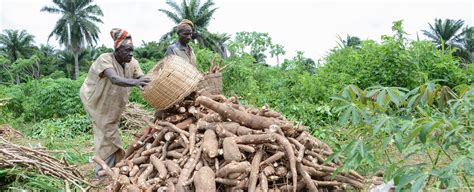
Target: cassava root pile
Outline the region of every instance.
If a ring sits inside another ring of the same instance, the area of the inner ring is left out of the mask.
[[[235,97],[227,98],[220,95],[207,95],[184,101],[167,112],[153,123],[146,120],[151,128],[145,130],[141,137],[131,144],[126,151],[125,158],[114,167],[110,168],[98,157],[92,158],[105,169],[98,174],[111,176],[114,182],[108,186],[113,190],[140,191],[202,191],[295,191],[305,189],[309,191],[315,191],[340,190],[349,188],[360,189],[364,188],[364,178],[355,172],[333,174],[338,166],[338,162],[323,163],[332,152],[328,145],[313,137],[301,126],[295,126],[278,113],[265,108],[257,109],[240,105]]]
[[[44,175],[55,177],[60,179],[64,179],[66,184],[71,183],[76,186],[83,191],[85,191],[82,184],[90,185],[80,174],[77,169],[72,166],[68,165],[66,161],[61,161],[54,158],[46,153],[50,152],[42,149],[34,149],[13,144],[8,141],[2,137],[0,137],[0,168],[24,168],[30,170],[34,170]]]

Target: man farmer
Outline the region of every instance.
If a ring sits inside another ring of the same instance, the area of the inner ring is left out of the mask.
[[[172,55],[176,55],[182,58],[197,68],[196,57],[193,50],[189,44],[189,43],[192,40],[194,24],[190,20],[184,19],[175,27],[176,32],[178,35],[178,41],[168,47],[165,55],[168,56]],[[161,110],[155,111],[155,117],[154,122],[158,119],[163,119],[169,111],[174,109],[167,109],[165,110]]]
[[[189,46],[189,42],[190,42],[192,38],[194,25],[190,20],[184,19],[176,26],[176,31],[179,37],[178,41],[168,47],[166,52],[166,56],[171,55],[175,55],[179,56],[187,61],[196,67],[197,67],[196,61],[196,57],[194,53],[192,48]]]
[[[130,92],[130,87],[134,86],[138,86],[142,89],[151,80],[145,76],[140,68],[137,60],[133,58],[133,54],[134,48],[132,42],[131,35],[123,29],[113,28],[110,33],[114,41],[114,52],[101,54],[90,67],[87,77],[82,85],[80,89],[80,96],[86,110],[91,120],[93,127],[95,153],[111,167],[121,160],[126,152],[123,149],[118,129],[119,127],[119,120],[127,102]],[[95,174],[96,176],[101,167],[97,164]]]

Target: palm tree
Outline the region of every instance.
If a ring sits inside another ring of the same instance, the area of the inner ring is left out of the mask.
[[[41,44],[36,51],[35,56],[36,54],[39,58],[40,62],[41,70],[42,75],[47,75],[52,73],[57,70],[61,70],[58,67],[59,64],[57,51],[53,46],[49,45]]]
[[[339,47],[343,48],[350,47],[355,48],[359,48],[362,42],[360,38],[359,37],[347,35],[346,38],[347,39],[342,39],[342,37],[338,35],[338,37],[337,37],[339,41],[338,43]]]
[[[444,45],[451,47],[451,46],[458,47],[459,47],[462,37],[464,33],[462,29],[464,22],[463,20],[457,20],[445,19],[444,21],[440,19],[435,19],[435,21],[433,25],[429,23],[429,30],[422,30],[424,35],[428,37],[440,48]]]
[[[213,14],[217,8],[213,8],[214,4],[213,0],[207,0],[204,4],[200,5],[200,0],[183,0],[180,5],[173,1],[168,0],[166,3],[172,8],[172,11],[167,10],[163,9],[158,9],[165,14],[176,24],[180,23],[183,19],[187,19],[193,22],[195,26],[195,30],[197,33],[196,40],[199,46],[202,47],[211,49],[221,53],[222,55],[223,51],[216,48],[220,47],[219,43],[224,43],[222,42],[218,42],[223,40],[225,41],[230,38],[219,38],[219,35],[214,35],[207,30],[208,26]],[[173,28],[171,31],[162,36],[161,40],[163,40],[171,37],[175,31]]]
[[[474,61],[474,27],[466,27],[464,30],[464,36],[463,43],[462,43],[464,46],[464,50],[469,56],[471,62]]]
[[[60,44],[65,46],[70,51],[71,51],[74,57],[74,74],[72,79],[77,79],[79,75],[79,55],[84,49],[86,44],[91,46],[96,43],[97,43],[98,35],[100,31],[96,24],[99,23],[103,23],[100,18],[103,14],[100,8],[96,5],[91,5],[93,0],[53,0],[54,6],[44,6],[41,10],[49,13],[62,14],[61,18],[57,21],[55,26],[48,39],[55,35]]]
[[[285,51],[283,46],[279,44],[272,44],[271,46],[270,44],[271,51],[270,49],[270,53],[272,57],[276,57],[277,61],[277,65],[281,64],[280,63],[279,58],[280,55],[283,55],[287,52]]]
[[[468,62],[472,61],[472,55],[473,31],[472,27],[464,27],[464,20],[457,20],[445,19],[444,21],[440,19],[435,19],[434,25],[429,24],[429,30],[422,30],[424,35],[430,38],[436,45],[439,49],[448,48],[455,48],[454,55],[458,57],[463,61],[467,61]]]
[[[32,53],[35,48],[33,44],[34,42],[34,36],[28,33],[24,30],[20,31],[16,30],[6,29],[4,33],[0,34],[0,48],[5,54],[12,63],[16,61],[21,58],[26,58],[30,57]],[[20,84],[20,77],[17,71],[15,79],[16,84]]]
[[[222,58],[226,58],[228,57],[227,52],[227,45],[224,43],[227,41],[232,37],[226,33],[212,33],[211,32],[209,40],[213,43],[208,46],[213,50],[214,50],[219,53],[222,57]]]

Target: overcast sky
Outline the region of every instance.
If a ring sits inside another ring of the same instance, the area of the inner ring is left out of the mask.
[[[474,0],[366,0],[360,1],[348,0],[229,0],[213,0],[218,8],[208,28],[210,32],[228,33],[234,37],[236,32],[247,31],[268,32],[275,43],[282,44],[287,52],[284,58],[292,58],[297,50],[304,51],[306,56],[316,60],[323,56],[336,45],[337,35],[344,37],[348,34],[365,39],[380,40],[380,36],[384,34],[391,34],[392,22],[396,20],[404,20],[404,26],[411,39],[416,39],[417,32],[420,38],[424,38],[420,30],[428,28],[428,22],[432,23],[435,18],[463,19],[468,26],[473,26],[474,10]],[[130,32],[136,45],[141,45],[143,41],[156,41],[174,26],[173,22],[162,13],[156,10],[161,8],[171,10],[164,2],[166,0],[97,0],[93,2],[100,6],[104,13],[103,24],[99,24],[101,32],[98,43],[112,48],[112,41],[109,34],[110,29],[116,27],[124,28]],[[44,5],[53,5],[52,0],[0,0],[0,30],[9,29],[25,30],[34,35],[37,44],[46,44],[48,36],[59,16],[39,11]],[[56,40],[52,37],[50,44],[57,46]]]

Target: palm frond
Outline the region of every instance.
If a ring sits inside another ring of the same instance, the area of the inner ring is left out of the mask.
[[[48,7],[47,6],[43,7],[40,11],[42,12],[55,13],[62,13],[62,10],[58,9],[54,7]]]
[[[177,14],[178,15],[182,15],[183,13],[183,9],[174,1],[167,0],[166,4],[167,4],[174,9]]]
[[[199,9],[199,13],[198,11],[197,15],[202,15],[206,12],[209,12],[209,8],[214,5],[214,2],[211,0],[207,0]]]
[[[210,20],[211,22],[212,16],[217,8],[215,8],[211,10],[199,16],[200,17],[196,20],[196,23],[200,24],[198,26],[206,28],[209,24]]]
[[[162,9],[158,9],[159,11],[164,13],[177,24],[182,20],[179,16],[174,13],[171,12],[167,10]]]

